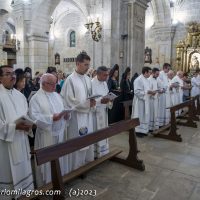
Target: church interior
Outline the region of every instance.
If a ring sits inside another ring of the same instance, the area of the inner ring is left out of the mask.
[[[111,71],[114,66],[118,66],[118,86],[112,92],[119,96],[114,100],[112,109],[108,111],[109,135],[109,149],[114,151],[110,158],[99,158],[87,167],[81,166],[80,171],[71,172],[64,185],[65,199],[129,200],[200,200],[200,55],[200,0],[0,0],[0,66],[11,66],[15,70],[20,69],[24,70],[24,76],[27,80],[31,80],[32,89],[23,92],[28,102],[40,87],[40,79],[45,73],[56,72],[58,80],[64,87],[68,76],[73,73],[78,59],[77,55],[82,52],[90,57],[90,73],[88,69],[88,76],[94,77],[98,71],[98,67],[105,66]],[[131,79],[140,75],[145,67],[161,72],[167,62],[174,74],[182,73],[187,77],[188,91],[187,100],[165,106],[170,117],[169,123],[160,125],[156,130],[150,131],[147,137],[138,134],[134,138],[134,143],[129,141],[133,139],[130,130],[137,126],[129,124],[137,121],[127,121],[127,129],[123,120],[131,120],[132,107],[136,94],[130,79],[129,95],[121,92],[122,86],[120,81],[127,69]],[[54,169],[55,173],[51,175],[55,182],[46,188],[55,190],[61,187],[60,180],[60,169],[56,172],[59,161],[52,153],[52,159],[49,153],[45,154],[37,150],[31,158],[33,172],[35,167],[34,156],[38,163],[51,162],[56,158]],[[90,145],[86,139],[79,142],[75,140],[68,144],[68,153],[74,152],[69,145],[78,144],[74,151]],[[192,85],[191,81],[194,76],[198,78],[198,92],[191,96]],[[41,197],[34,196],[32,199],[50,200],[56,197],[46,195]],[[121,149],[119,157],[126,158],[124,162],[115,159],[116,153],[115,149]],[[114,133],[113,127],[118,123],[123,123],[119,128],[122,132]],[[96,139],[91,137],[91,141],[98,141],[107,137],[96,134]],[[29,139],[30,145],[33,153],[34,139]],[[130,156],[135,158],[136,165],[132,163]],[[0,175],[0,190],[5,189],[1,185],[1,172]],[[60,84],[56,91],[62,93]],[[185,115],[176,115],[181,110]],[[0,133],[2,119],[0,113]],[[55,147],[51,149],[59,154]],[[106,134],[102,130],[102,135]],[[22,197],[18,199],[26,199]]]

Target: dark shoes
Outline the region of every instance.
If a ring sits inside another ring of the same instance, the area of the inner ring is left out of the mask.
[[[142,138],[148,135],[143,133],[137,132],[135,133],[137,137]]]

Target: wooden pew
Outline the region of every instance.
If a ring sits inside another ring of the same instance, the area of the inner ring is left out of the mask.
[[[125,101],[122,101],[121,104],[123,105],[124,111],[124,119],[126,120],[131,118],[130,109],[130,108],[132,105],[133,100],[129,100]]]
[[[166,135],[161,133],[155,134],[153,135],[156,137],[167,139],[175,141],[182,142],[182,139],[180,134],[177,134],[177,130],[176,111],[177,111],[186,107],[188,107],[188,117],[184,118],[185,119],[188,121],[184,122],[178,122],[179,125],[187,126],[195,128],[197,128],[197,124],[194,121],[194,99],[192,99],[190,100],[177,105],[173,106],[168,109],[170,109],[171,117],[170,126],[170,130],[168,134]]]
[[[61,195],[53,196],[53,200],[64,200],[64,183],[65,183],[77,177],[103,162],[110,159],[136,169],[143,171],[145,170],[145,167],[143,161],[138,159],[137,155],[139,151],[138,152],[137,142],[134,131],[135,126],[139,125],[139,118],[136,119],[126,120],[114,124],[107,128],[102,129],[90,134],[69,140],[67,142],[56,145],[54,145],[34,151],[33,153],[36,159],[37,165],[40,165],[49,162],[51,163],[51,169],[52,181],[53,182],[36,189],[39,190],[46,191],[51,189],[56,190],[61,190]],[[78,169],[73,171],[66,175],[62,177],[59,162],[59,157],[69,154],[75,151],[102,140],[111,137],[125,131],[129,131],[129,153],[126,159],[120,158],[115,156],[122,152],[121,150],[115,150],[106,155],[83,166]],[[20,200],[30,199],[36,197],[32,195],[32,196],[28,198],[24,197],[20,197]]]

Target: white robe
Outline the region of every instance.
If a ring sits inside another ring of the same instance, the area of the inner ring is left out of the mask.
[[[149,130],[155,130],[159,128],[158,113],[158,93],[154,94],[156,95],[151,95],[150,98],[150,117]],[[149,79],[148,79],[150,83],[150,90],[154,90],[152,91],[158,90],[158,83],[157,79],[153,78],[152,74]]]
[[[160,126],[162,126],[166,124],[166,93],[162,93],[157,97],[159,97],[158,114],[159,127]],[[158,78],[158,87],[161,91],[162,90],[164,89],[166,91],[168,84],[168,80],[167,73],[166,73],[163,71],[161,71]]]
[[[174,101],[177,101],[176,104],[179,104],[183,102],[183,89],[180,87],[183,87],[183,80],[181,79],[177,76],[176,76],[172,79],[171,83],[179,83],[179,87],[177,89],[173,88],[173,90],[175,94],[176,95],[178,96],[174,97],[177,99]]]
[[[171,83],[179,83],[179,87],[177,88],[173,88],[172,91],[173,89],[172,98],[173,105],[175,105],[179,104],[183,102],[183,89],[180,87],[183,87],[183,80],[181,79],[176,75],[171,81]],[[176,112],[176,116],[179,116],[181,114],[182,110],[180,110]]]
[[[193,97],[197,95],[200,95],[200,79],[197,75],[197,77],[193,77],[191,80],[192,89],[191,92],[191,96]]]
[[[60,143],[64,141],[64,131],[66,122],[63,118],[59,121],[53,122],[53,114],[58,113],[59,113],[64,110],[64,107],[62,99],[58,93],[54,92],[50,93],[46,92],[42,89],[40,89],[32,98],[29,104],[29,113],[30,117],[34,120],[37,120],[37,128],[35,138],[35,144],[34,149],[39,149],[52,145]],[[51,171],[50,162],[40,166],[36,166],[36,179],[37,185],[38,187],[44,184],[51,182]],[[64,174],[68,173],[67,167],[68,167],[67,157],[66,156],[65,163],[63,163],[63,158],[60,158],[60,165],[62,174]]]
[[[5,89],[0,83],[0,158],[1,162],[0,175],[0,190],[6,189],[11,190],[15,189],[16,190],[22,189],[23,190],[30,190],[34,189],[32,171],[30,159],[30,148],[27,133],[23,131],[16,130],[16,126],[15,121],[23,115],[27,115],[28,109],[27,103],[25,98],[23,94],[14,89],[10,90]],[[12,196],[1,196],[0,199],[3,200],[5,199],[8,200],[12,199]]]
[[[135,128],[135,131],[138,132],[146,134],[148,134],[149,130],[150,112],[150,106],[149,99],[150,95],[146,93],[150,90],[150,87],[149,80],[142,75],[140,75],[134,82],[134,97],[132,113],[132,118],[139,118],[140,122],[140,125]]]
[[[92,94],[91,82],[90,78],[86,75],[81,75],[74,71],[66,80],[62,88],[61,95],[63,97],[65,106],[69,108],[73,108],[76,107],[74,112],[72,112],[71,117],[69,124],[68,131],[68,139],[79,137],[84,134],[88,134],[93,132],[93,117],[92,108],[90,108],[90,101],[86,99]],[[84,148],[73,153],[69,155],[70,161],[70,171],[76,169],[80,167],[86,163],[94,160],[94,149],[93,145],[91,145],[86,148]]]
[[[172,100],[172,95],[173,91],[170,89],[171,84],[171,80],[169,79],[168,78],[168,83],[167,88],[165,93],[166,97],[166,116],[165,124],[169,124],[171,119],[170,109],[167,109],[168,108],[172,106],[173,105]]]
[[[99,98],[95,101],[97,101],[96,110],[94,113],[94,130],[104,129],[102,128],[108,127],[108,112],[109,104],[101,104],[101,102],[100,102],[102,98]],[[109,92],[107,84],[105,81],[98,81],[97,76],[92,79],[92,94],[95,95],[100,95],[104,96],[108,94]],[[109,153],[109,146],[108,139],[106,139],[99,142],[94,145],[95,154],[95,158],[98,158],[105,155],[105,154]]]

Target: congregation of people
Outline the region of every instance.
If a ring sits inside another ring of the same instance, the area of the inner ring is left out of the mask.
[[[131,118],[139,118],[141,124],[135,128],[137,137],[143,137],[165,125],[170,123],[170,114],[169,107],[186,101],[192,96],[200,95],[200,71],[196,71],[190,81],[187,74],[180,71],[176,72],[172,70],[170,64],[164,63],[162,71],[157,68],[143,67],[140,75],[136,72],[131,79],[131,70],[128,66],[123,74],[119,83],[119,67],[117,64],[110,69],[102,65],[95,70],[90,69],[90,57],[85,53],[80,53],[76,59],[76,64],[74,72],[68,76],[54,67],[49,67],[46,73],[36,72],[32,79],[32,73],[30,68],[14,70],[11,66],[0,66],[0,159],[4,160],[0,172],[0,188],[30,190],[51,182],[51,167],[49,162],[40,166],[31,164],[30,146],[33,146],[34,150],[65,142],[70,139],[86,135],[108,126],[110,122],[109,118],[116,114],[113,110],[123,109],[119,106],[121,101],[133,100]],[[62,176],[64,175],[108,153],[109,153],[109,141],[106,139],[93,145],[81,149],[68,155],[59,158]],[[23,122],[16,122],[23,116],[28,116],[31,120],[35,122],[36,128]],[[118,96],[114,101],[107,96],[110,91]],[[178,111],[177,116],[182,113]],[[10,199],[19,197],[13,196]]]

